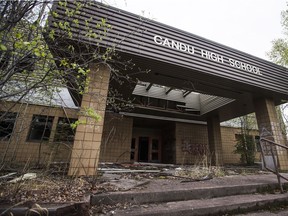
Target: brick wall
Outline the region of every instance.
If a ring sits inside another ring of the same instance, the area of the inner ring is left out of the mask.
[[[176,140],[175,136],[176,128],[175,130],[176,124],[175,122],[168,122],[170,123],[165,125],[167,126],[163,128],[162,131],[162,161],[163,163],[174,164],[176,163]]]
[[[198,152],[203,150],[207,150],[208,146],[208,137],[207,126],[205,125],[197,125],[195,124],[179,123],[180,122],[176,123],[176,163],[179,164],[192,164],[206,162],[206,158],[203,158]],[[196,149],[192,147],[196,145],[197,145],[197,149]]]
[[[208,158],[197,155],[197,150],[199,153],[199,147],[201,152],[204,147],[207,151],[208,147],[208,138],[207,125],[188,124],[182,123],[176,123],[176,164],[199,164],[209,162],[209,153],[207,154]],[[240,128],[221,127],[222,148],[223,158],[223,163],[226,164],[240,163],[240,154],[234,154],[233,152],[235,149],[236,142],[235,135],[240,133]],[[259,135],[258,131],[255,130],[250,132],[253,136]],[[260,161],[260,154],[259,151],[256,155],[256,161]],[[189,149],[190,145],[193,146],[197,145],[197,148],[193,148]]]
[[[236,141],[235,134],[240,134],[241,132],[240,128],[222,127],[221,127],[222,147],[224,164],[231,164],[240,163],[240,154],[234,154],[233,152],[235,149]],[[257,130],[253,130],[249,133],[254,137],[259,135],[259,134]],[[260,161],[260,152],[257,152],[256,155],[255,161]]]
[[[257,98],[254,102],[258,127],[262,136],[266,136],[264,137],[270,140],[280,144],[284,144],[285,140],[283,136],[280,123],[278,119],[274,101],[271,99]],[[288,155],[286,148],[276,147],[276,149],[278,157],[278,161],[280,170],[287,171],[288,171],[288,159],[287,161]]]
[[[62,108],[41,106],[35,105],[17,104],[11,111],[19,114],[15,127],[13,131],[13,136],[8,140],[4,141],[0,141],[0,158],[10,162],[27,162],[34,163],[38,161],[43,164],[49,162],[70,162],[71,151],[73,146],[73,143],[54,142],[55,131],[59,117],[67,117]],[[182,123],[172,123],[167,129],[163,128],[162,139],[162,161],[165,163],[188,164],[193,164],[206,163],[209,159],[196,154],[192,146],[197,146],[196,151],[201,151],[208,149],[208,138],[207,125],[202,125]],[[130,151],[133,128],[133,118],[110,113],[106,113],[101,144],[100,157],[100,162],[126,162],[130,161]],[[48,141],[43,141],[40,148],[40,142],[27,141],[33,114],[53,116],[52,132]],[[240,163],[240,155],[234,154],[236,140],[234,135],[240,133],[240,129],[227,127],[221,127],[221,133],[224,164],[236,163]],[[78,110],[66,108],[66,112],[69,118],[78,118],[77,114]],[[256,161],[260,161],[260,154],[256,153]],[[258,131],[252,131],[251,135],[255,136],[258,135]],[[0,108],[5,111],[4,105]],[[134,133],[138,132],[135,128]]]
[[[120,115],[109,113],[107,113],[105,117],[101,147],[100,154],[100,162],[130,162],[130,149],[132,137],[133,118],[128,117],[124,117]]]
[[[41,106],[35,105],[20,104],[16,104],[10,111],[18,114],[17,120],[15,123],[12,136],[9,140],[0,140],[0,158],[4,159],[7,162],[17,163],[19,162],[26,163],[28,162],[33,164],[39,160],[41,164],[58,161],[65,162],[69,162],[72,143],[54,142],[55,132],[59,117],[66,117],[65,113],[62,108]],[[42,141],[40,146],[40,142],[27,140],[33,115],[44,115],[53,116],[52,130],[48,141]],[[70,109],[66,108],[66,112],[70,118],[77,118],[77,109]],[[1,111],[5,111],[12,106],[6,103],[6,109],[5,106],[1,106]]]

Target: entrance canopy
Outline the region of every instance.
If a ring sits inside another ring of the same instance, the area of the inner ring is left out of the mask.
[[[253,112],[254,108],[253,101],[258,98],[272,98],[276,105],[283,103],[288,99],[288,76],[287,69],[272,63],[245,53],[195,35],[125,11],[95,2],[79,6],[76,2],[68,1],[65,6],[55,3],[52,9],[58,14],[49,18],[50,28],[55,31],[55,37],[63,36],[63,29],[54,23],[69,23],[71,34],[63,43],[69,44],[78,42],[93,47],[111,48],[116,51],[122,60],[130,60],[136,65],[132,68],[124,71],[138,81],[129,89],[128,85],[122,86],[116,86],[122,93],[134,98],[135,108],[132,113],[142,116],[153,116],[205,121],[210,116],[217,114],[222,121]],[[99,33],[99,23],[104,23],[108,31],[100,37],[86,37],[94,31]],[[67,10],[71,12],[80,11],[72,15],[67,15]]]

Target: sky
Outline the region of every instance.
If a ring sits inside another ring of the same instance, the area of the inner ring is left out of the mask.
[[[272,49],[272,40],[283,37],[283,30],[281,24],[281,11],[288,9],[286,0],[176,0],[103,0],[101,1],[115,7],[131,12],[180,29],[228,46],[267,60],[269,60],[267,53]]]

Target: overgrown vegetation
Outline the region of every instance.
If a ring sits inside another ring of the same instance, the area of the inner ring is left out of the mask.
[[[255,141],[253,137],[250,133],[252,129],[255,129],[256,125],[255,115],[250,114],[245,116],[240,117],[236,120],[241,127],[239,128],[241,129],[240,134],[236,134],[235,139],[236,137],[237,144],[236,142],[234,153],[236,154],[240,154],[240,159],[241,163],[248,165],[253,165],[255,161],[255,154],[256,152]]]
[[[288,10],[286,9],[287,10],[283,10],[281,14],[282,18],[282,22],[281,22],[283,29],[283,38],[278,38],[272,41],[272,48],[270,52],[268,52],[268,55],[271,60],[277,64],[287,67],[288,65]],[[281,127],[282,133],[287,144],[287,138],[288,112],[288,104],[286,103],[281,105],[280,105],[277,110],[278,117],[280,121],[280,125]]]
[[[253,165],[255,161],[255,152],[256,154],[255,147],[255,142],[253,138],[253,136],[243,133],[245,134],[238,134],[238,136],[236,136],[236,140],[237,142],[235,146],[236,149],[235,149],[234,153],[242,155],[240,157],[241,164],[242,163],[248,165]]]
[[[185,169],[186,168],[182,169],[176,171],[175,176],[178,176],[188,178],[195,180],[203,180],[210,179],[216,177],[221,177],[225,176],[225,171],[223,167],[211,166],[207,167],[203,166],[189,166]]]
[[[54,4],[58,4],[65,12],[65,20],[57,20],[58,14],[52,10],[53,1],[42,1],[38,0],[30,1],[18,1],[0,1],[0,110],[5,111],[0,113],[0,121],[7,119],[7,115],[20,103],[27,103],[27,105],[21,105],[21,114],[26,115],[26,111],[29,103],[47,105],[52,107],[60,104],[55,101],[55,97],[63,89],[68,89],[68,92],[73,93],[73,100],[76,106],[80,106],[81,98],[83,94],[87,94],[90,81],[89,76],[90,70],[89,65],[92,63],[104,64],[110,69],[111,75],[110,81],[122,84],[125,81],[130,80],[129,76],[120,73],[133,66],[131,62],[123,61],[120,57],[116,55],[114,48],[116,44],[106,48],[102,48],[83,43],[80,37],[73,35],[71,30],[71,26],[81,26],[77,17],[82,15],[83,11],[83,7],[93,4],[93,1],[76,1],[68,3],[75,5],[74,9],[67,8],[67,1],[55,1]],[[87,40],[96,38],[100,41],[104,39],[109,31],[112,27],[105,18],[97,20],[97,25],[91,17],[86,17],[85,24],[82,26],[87,34],[85,36]],[[109,88],[107,103],[110,108],[117,111],[131,108],[131,101],[124,99],[114,88]],[[86,107],[78,113],[98,122],[101,118],[93,107]],[[45,136],[46,122],[38,152],[38,165],[43,157],[42,145],[42,141],[50,141]],[[5,166],[14,161],[15,155],[10,160],[6,160],[7,152],[11,145],[7,145],[7,148],[0,165],[0,169]],[[19,137],[14,139],[15,142],[21,142],[21,132],[27,128],[24,120],[17,132],[13,134]],[[80,124],[85,124],[88,122],[76,120],[70,124],[74,129]],[[49,28],[47,16],[55,18],[53,22],[53,28]],[[121,72],[116,68],[121,65]],[[99,95],[89,95],[92,97],[99,97]],[[73,38],[73,43],[67,41]],[[65,106],[65,102],[61,102],[62,105]],[[48,114],[44,114],[48,118]],[[10,134],[5,137],[10,137]]]

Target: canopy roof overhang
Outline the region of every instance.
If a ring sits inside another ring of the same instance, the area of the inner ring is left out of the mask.
[[[76,3],[68,1],[66,8],[55,3],[53,9],[59,16],[49,18],[50,28],[54,30],[59,38],[66,34],[59,28],[55,27],[54,22],[69,22],[73,36],[61,41],[60,45],[79,43],[98,48],[113,48],[124,61],[132,60],[136,67],[125,71],[131,78],[142,81],[131,85],[118,85],[112,82],[111,84],[128,97],[140,96],[148,98],[155,98],[169,101],[168,96],[175,89],[182,91],[182,95],[175,99],[178,110],[171,110],[139,103],[132,112],[152,116],[158,116],[205,121],[211,115],[219,115],[221,122],[235,117],[254,112],[253,99],[258,98],[273,98],[276,104],[280,104],[288,100],[288,76],[287,69],[272,63],[231,48],[175,28],[111,7],[100,4],[96,2],[83,5],[76,16],[78,24],[74,24],[75,17],[67,15],[67,8],[71,11],[76,8]],[[102,30],[94,27],[105,19],[105,23],[110,26],[106,34],[100,38],[87,37],[87,20],[89,20],[89,30],[93,29],[96,33]],[[162,86],[163,95],[156,97],[152,87]],[[135,90],[144,83],[145,87],[141,94]],[[199,99],[192,102],[188,100],[192,96],[198,94]],[[198,110],[190,112],[196,106]],[[187,99],[183,104],[183,97]],[[55,50],[54,54],[58,54]]]

